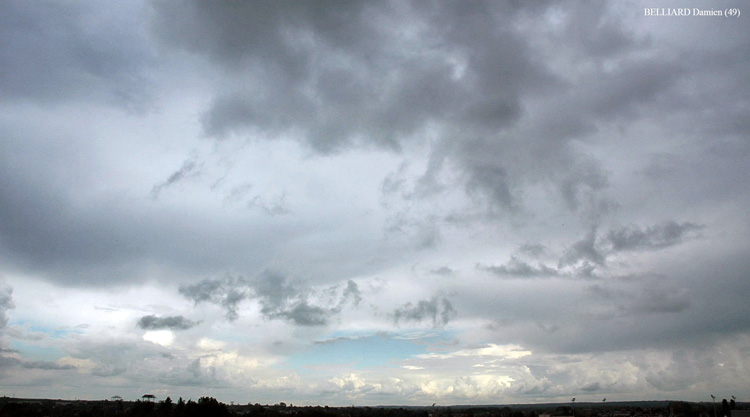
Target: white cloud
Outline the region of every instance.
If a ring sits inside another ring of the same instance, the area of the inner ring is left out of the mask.
[[[145,332],[143,336],[142,335],[143,340],[147,341],[163,346],[168,347],[172,345],[174,341],[175,337],[173,332],[169,330],[156,330]]]
[[[227,343],[222,341],[212,339],[204,337],[199,340],[197,344],[197,347],[202,350],[212,351],[217,350],[221,350],[226,347]]]
[[[416,355],[418,358],[427,359],[447,359],[461,357],[494,357],[502,359],[515,359],[530,355],[533,353],[517,345],[501,345],[489,344],[491,345],[481,347],[464,349],[444,354],[433,353]]]

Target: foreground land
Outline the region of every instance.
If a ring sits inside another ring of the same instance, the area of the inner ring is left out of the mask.
[[[211,397],[202,397],[196,401],[179,399],[174,402],[170,397],[158,402],[149,398],[137,401],[110,400],[98,401],[78,401],[43,399],[25,399],[2,397],[0,401],[0,416],[17,417],[181,417],[231,417],[236,416],[259,417],[563,417],[717,417],[731,416],[731,410],[720,404],[700,403],[677,401],[644,401],[600,403],[535,404],[479,406],[440,406],[410,407],[389,406],[369,407],[288,406],[283,403],[272,405],[248,404],[244,405],[224,404]],[[746,403],[737,403],[734,408],[741,411],[748,408]],[[734,413],[746,415],[747,411]]]

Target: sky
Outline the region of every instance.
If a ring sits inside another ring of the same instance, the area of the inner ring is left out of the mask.
[[[0,346],[0,396],[83,399],[211,396],[227,403],[362,405],[494,404],[616,400],[750,398],[750,36],[744,3],[727,1],[273,1],[132,0],[128,1],[0,1]],[[673,7],[689,7],[690,16],[647,16],[646,7],[668,14]],[[694,10],[723,11],[738,6],[741,16],[697,16]]]

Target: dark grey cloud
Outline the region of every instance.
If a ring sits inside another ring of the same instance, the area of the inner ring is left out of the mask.
[[[566,12],[566,17],[563,22],[566,42],[567,45],[574,45],[578,47],[580,56],[590,60],[619,54],[632,48],[639,42],[633,38],[633,33],[615,16],[607,15],[607,5],[603,3],[597,3],[587,4],[581,3],[567,5]]]
[[[512,255],[507,262],[497,265],[487,265],[480,263],[476,264],[476,269],[488,272],[501,278],[514,279],[564,278],[585,279],[592,279],[599,278],[596,272],[597,268],[604,269],[607,253],[602,251],[599,247],[596,233],[596,229],[591,229],[585,238],[577,241],[565,249],[563,255],[557,259],[557,266],[550,266],[545,263],[545,259],[552,260],[553,253],[540,244],[525,244],[519,247],[516,255]],[[531,262],[525,259],[527,256],[536,260]],[[544,259],[539,259],[544,255]]]
[[[140,10],[132,5],[120,5],[108,7],[89,1],[71,3],[37,2],[32,3],[13,0],[0,4],[0,58],[5,64],[0,71],[1,100],[18,99],[49,102],[83,99],[107,102],[130,109],[143,109],[150,100],[148,90],[149,81],[148,72],[154,64],[154,55],[142,31],[132,30],[142,26],[144,16]]]
[[[441,266],[443,267],[432,269],[430,271],[431,273],[436,275],[445,276],[449,276],[454,275],[456,271],[446,266]]]
[[[571,266],[564,266],[552,267],[540,262],[535,266],[525,261],[519,259],[511,256],[511,260],[504,264],[496,265],[491,265],[477,264],[475,269],[487,272],[504,279],[540,279],[557,278],[580,279],[598,279],[603,278],[597,273],[597,269],[602,267],[586,261]]]
[[[694,302],[694,297],[688,289],[676,287],[667,287],[658,280],[670,282],[663,276],[658,277],[630,277],[630,279],[641,281],[642,287],[638,290],[629,291],[621,289],[617,290],[602,285],[593,285],[589,287],[590,293],[600,300],[604,300],[614,305],[618,305],[627,314],[644,314],[649,315],[665,313],[680,313],[691,307]]]
[[[200,167],[196,160],[186,160],[179,169],[173,173],[163,182],[153,186],[151,193],[151,197],[154,199],[158,199],[162,190],[187,179],[187,178],[199,175],[200,173]]]
[[[32,272],[52,281],[66,285],[95,286],[121,285],[144,280],[149,265],[154,261],[173,273],[172,277],[191,277],[217,273],[223,266],[245,264],[242,268],[253,269],[267,261],[271,249],[267,244],[272,228],[265,225],[255,226],[256,233],[249,234],[242,231],[250,222],[248,218],[236,219],[220,216],[198,219],[187,210],[170,210],[153,201],[139,203],[127,196],[132,190],[121,194],[112,190],[99,195],[96,204],[81,204],[81,197],[93,193],[99,180],[87,177],[84,161],[91,157],[85,149],[79,152],[54,139],[50,132],[39,133],[42,142],[49,140],[49,145],[42,145],[16,131],[3,129],[6,146],[0,154],[0,176],[7,179],[0,184],[0,215],[6,220],[0,224],[0,247],[7,256],[2,261],[7,271],[22,270]],[[280,237],[292,232],[288,228],[276,228],[272,234]],[[51,148],[42,153],[38,146]],[[146,187],[141,195],[149,194]]]
[[[357,284],[349,279],[338,297],[339,287],[328,289],[335,293],[333,302],[326,305],[318,305],[322,303],[312,299],[317,290],[298,283],[290,282],[281,274],[267,272],[255,279],[253,287],[255,296],[260,301],[262,314],[271,319],[280,318],[287,320],[294,324],[302,326],[310,326],[327,325],[331,319],[340,313],[341,309],[345,303],[350,303],[356,306],[361,302],[362,297]]]
[[[233,187],[227,194],[224,198],[225,203],[237,203],[245,199],[250,191],[252,189],[253,185],[249,183],[243,183]]]
[[[656,287],[651,287],[643,290],[642,294],[633,301],[631,305],[627,306],[628,309],[636,313],[644,313],[648,314],[657,313],[680,313],[691,307],[692,302],[689,294],[685,291],[679,291],[675,289],[668,290]]]
[[[140,318],[137,324],[141,329],[148,330],[168,329],[175,330],[185,330],[196,326],[200,322],[197,322],[187,319],[181,315],[177,316],[160,317],[153,315],[147,315]]]
[[[695,264],[677,259],[674,263],[656,268],[653,274],[621,276],[603,270],[602,278],[587,286],[583,293],[576,291],[576,284],[564,282],[542,286],[530,284],[501,297],[475,295],[467,300],[459,298],[455,300],[464,317],[479,313],[480,317],[494,317],[490,330],[497,333],[498,340],[511,341],[538,351],[561,353],[610,352],[649,348],[672,351],[697,349],[709,352],[714,351],[716,343],[747,332],[750,327],[744,318],[750,313],[750,308],[739,301],[749,285],[743,277],[750,270],[750,266],[740,253],[718,259],[709,256]]]
[[[405,172],[409,165],[408,163],[404,162],[400,164],[400,165],[397,171],[395,171],[387,175],[383,180],[381,186],[381,191],[384,197],[389,196],[396,194],[400,192],[404,192],[404,188],[406,183]]]
[[[502,277],[521,278],[552,277],[559,276],[560,272],[555,268],[550,267],[540,263],[538,266],[533,266],[522,260],[513,256],[508,263],[498,266],[489,266],[477,265],[478,268]]]
[[[251,279],[228,276],[217,279],[206,279],[195,284],[182,286],[178,289],[180,293],[196,303],[207,302],[218,305],[226,310],[226,315],[229,320],[236,320],[239,316],[238,310],[241,302],[251,299],[259,302],[261,315],[269,319],[282,319],[301,326],[314,326],[327,325],[334,316],[338,315],[345,304],[358,305],[362,299],[361,293],[356,283],[350,280],[344,286],[335,286],[324,292],[298,282],[292,282],[285,276],[276,272],[266,271]],[[313,298],[327,292],[330,298],[333,297],[332,303],[325,305]]]
[[[596,227],[591,228],[584,237],[573,244],[568,248],[558,262],[559,267],[573,265],[581,262],[589,262],[595,265],[604,266],[608,257],[619,252],[637,250],[657,250],[680,244],[686,239],[699,237],[698,233],[705,226],[690,222],[679,222],[669,220],[651,226],[643,227],[632,225],[608,231],[598,236]]]
[[[362,300],[362,295],[358,285],[352,280],[348,280],[346,287],[343,292],[342,298],[342,302],[351,299],[351,301],[354,306],[358,306]]]
[[[357,146],[396,149],[434,134],[429,165],[416,181],[424,186],[407,188],[405,174],[383,182],[383,191],[396,190],[410,200],[442,197],[441,192],[459,186],[492,214],[524,213],[525,186],[549,183],[570,210],[603,211],[602,195],[611,185],[603,162],[573,145],[604,140],[596,136],[603,123],[626,121],[661,104],[664,96],[673,96],[686,67],[670,57],[651,59],[631,52],[650,47],[604,5],[573,12],[578,6],[560,7],[561,34],[519,28],[516,18],[543,22],[554,2],[541,2],[530,5],[500,2],[376,4],[357,2],[323,8],[310,4],[205,4],[195,1],[179,6],[166,1],[156,1],[150,23],[153,33],[123,30],[105,34],[89,21],[83,5],[56,5],[50,8],[18,2],[6,2],[8,48],[15,50],[6,61],[13,67],[30,55],[35,61],[46,55],[60,64],[48,78],[62,89],[21,90],[13,97],[36,97],[54,90],[63,99],[71,97],[68,87],[92,96],[130,87],[123,74],[143,78],[154,56],[143,36],[158,36],[165,56],[176,50],[189,52],[182,65],[219,65],[202,121],[205,133],[222,138],[232,131],[257,137],[293,136],[324,154]],[[0,215],[9,220],[0,227],[0,245],[14,268],[32,270],[57,282],[106,285],[136,281],[153,261],[176,273],[172,276],[214,276],[231,264],[234,270],[257,270],[268,257],[270,235],[285,239],[274,231],[257,238],[238,231],[251,226],[222,223],[218,216],[168,212],[157,203],[150,208],[126,207],[115,198],[89,205],[77,204],[78,197],[92,189],[69,178],[87,178],[87,158],[96,159],[96,155],[57,148],[47,160],[41,150],[58,141],[55,134],[39,134],[38,144],[29,138],[27,122],[1,132],[10,144],[0,158],[0,175],[9,179],[0,186]],[[406,225],[418,249],[433,249],[444,242],[445,212]],[[285,197],[250,196],[242,187],[230,192],[227,202],[239,200],[274,217],[295,212]],[[585,82],[577,81],[581,68],[555,68],[545,54],[544,42],[560,42],[565,38],[564,48],[587,61]],[[151,181],[153,196],[159,195],[199,171],[196,160],[187,160],[178,170]],[[565,261],[601,262],[593,248],[580,248]],[[735,177],[745,164],[746,147],[735,145],[741,152],[732,152]],[[97,7],[118,28],[141,28]],[[24,49],[35,30],[55,50],[48,54],[44,42]],[[10,88],[46,85],[46,80],[8,81]],[[78,88],[90,73],[103,74],[93,89]],[[719,139],[712,146],[716,156],[733,147]],[[734,109],[729,125],[744,126],[740,110]],[[458,171],[447,184],[438,175],[450,169]],[[31,72],[14,68],[13,77],[32,77]],[[85,133],[70,131],[71,140],[77,143]],[[59,41],[51,38],[57,27],[64,36]],[[387,28],[375,23],[379,18],[391,22]],[[33,22],[33,29],[21,28],[21,21]]]
[[[257,195],[248,201],[247,206],[249,208],[260,208],[265,213],[270,216],[274,216],[285,215],[291,213],[291,210],[286,200],[286,195],[283,193],[277,197],[269,199],[259,195]]]
[[[21,362],[18,358],[11,357],[0,355],[0,370],[3,369],[18,366]]]
[[[269,318],[274,318],[278,317],[286,319],[297,325],[304,326],[319,326],[328,324],[331,314],[338,311],[335,309],[327,309],[317,306],[310,305],[305,301],[300,301],[285,309],[271,310],[267,309],[265,312]]]
[[[704,228],[705,226],[689,222],[678,223],[674,221],[667,221],[644,229],[636,226],[629,226],[616,230],[612,230],[608,232],[605,239],[607,243],[611,244],[612,251],[620,251],[657,248],[662,248],[674,245],[680,243],[686,238],[695,237],[697,232]]]
[[[15,307],[13,300],[13,288],[6,284],[4,279],[0,279],[0,330],[4,329],[8,322],[7,312]]]
[[[386,219],[386,225],[385,230],[388,235],[399,238],[406,238],[411,247],[417,250],[425,250],[438,247],[442,241],[442,234],[440,228],[440,221],[434,216],[415,216],[402,212],[398,212]]]
[[[603,265],[605,262],[606,256],[597,245],[597,239],[596,228],[592,228],[587,232],[586,236],[569,247],[559,262],[559,266],[565,266],[574,265],[580,261],[592,263],[598,265]]]
[[[513,195],[509,181],[508,175],[505,169],[494,164],[476,164],[471,167],[469,179],[466,184],[469,194],[479,192],[481,196],[487,196],[490,206],[498,205],[500,209],[513,210],[517,200],[517,197]]]
[[[302,323],[315,322],[313,316],[320,317],[321,310],[309,310],[306,300],[301,298],[306,292],[296,284],[288,281],[286,277],[280,274],[273,272],[267,272],[262,274],[251,284],[255,295],[258,297],[261,305],[261,313],[270,318],[286,318],[291,320],[296,323],[296,318],[300,319]]]
[[[354,141],[356,135],[367,135],[367,141],[386,147],[399,147],[399,136],[411,133],[432,116],[441,114],[456,94],[450,91],[461,88],[451,79],[451,66],[439,57],[417,60],[399,51],[398,44],[410,48],[408,43],[373,22],[381,18],[397,18],[391,23],[401,26],[408,23],[397,15],[411,9],[405,4],[401,7],[353,2],[332,4],[328,6],[288,3],[281,5],[272,5],[249,3],[236,8],[222,3],[209,8],[197,1],[176,9],[167,2],[158,2],[157,33],[167,42],[197,53],[210,56],[230,70],[235,70],[250,62],[253,81],[244,91],[219,95],[203,119],[208,134],[221,135],[233,130],[257,127],[273,135],[291,128],[303,129],[313,147],[326,153]],[[402,104],[416,110],[406,114],[400,112]],[[190,28],[195,36],[184,36],[185,28]],[[313,98],[305,92],[311,89],[317,93]],[[443,89],[431,88],[436,84],[448,87]]]
[[[45,361],[33,361],[31,362],[22,362],[22,367],[29,369],[56,370],[70,370],[77,369],[77,367],[73,365],[61,365],[57,363],[53,362]]]
[[[665,61],[641,60],[636,59],[631,61],[617,70],[602,77],[596,82],[607,90],[598,90],[597,94],[587,97],[589,111],[606,118],[619,117],[629,117],[637,114],[638,110],[655,102],[656,97],[674,87],[676,83],[685,72],[681,64]]]
[[[445,148],[464,170],[466,190],[491,206],[494,213],[517,207],[522,172],[508,170],[505,157],[488,159],[486,155],[501,155],[520,142],[498,138],[499,131],[510,126],[522,116],[521,93],[538,91],[557,82],[542,62],[532,58],[524,39],[512,30],[512,18],[521,13],[543,14],[545,2],[532,6],[495,2],[476,2],[459,6],[448,2],[425,5],[418,2],[373,4],[365,2],[350,2],[329,7],[289,3],[273,5],[249,3],[237,7],[222,3],[210,6],[194,1],[176,9],[170,2],[156,2],[155,32],[168,45],[208,57],[227,71],[228,76],[203,118],[205,133],[222,138],[232,133],[258,131],[270,139],[292,132],[301,133],[302,141],[323,154],[359,145],[398,149],[434,124],[447,123],[455,128],[435,143]],[[585,165],[569,178],[565,187],[569,194],[576,194],[581,184],[596,188],[605,182]],[[383,191],[393,190],[400,182],[385,181]],[[413,33],[411,37],[398,37],[399,29]],[[382,19],[390,22],[387,28],[373,23]],[[445,146],[443,140],[453,142],[459,137],[461,144]],[[565,158],[565,162],[575,162],[576,158]]]
[[[597,162],[587,158],[579,158],[579,160],[565,176],[559,184],[559,188],[563,198],[568,207],[572,210],[576,210],[582,205],[586,203],[590,203],[597,191],[604,189],[607,185],[607,176]]]
[[[537,258],[547,253],[547,250],[546,246],[539,243],[525,243],[519,247],[518,251],[523,254],[525,254]]]
[[[236,320],[239,316],[237,311],[241,302],[249,296],[248,282],[242,277],[233,277],[228,275],[219,279],[207,279],[191,285],[179,286],[179,293],[197,304],[201,302],[210,302],[222,306],[226,311],[226,315],[229,320]]]
[[[408,303],[397,309],[392,314],[394,323],[398,324],[401,322],[415,322],[419,323],[427,320],[434,327],[440,327],[445,325],[456,316],[457,313],[451,302],[445,297],[435,296],[428,300],[421,300],[415,304]]]
[[[581,387],[580,388],[581,391],[589,392],[593,392],[600,391],[602,388],[601,383],[597,382],[593,382],[585,385]]]

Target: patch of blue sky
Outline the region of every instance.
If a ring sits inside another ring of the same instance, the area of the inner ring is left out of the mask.
[[[420,340],[428,343],[445,341],[453,338],[456,332],[452,331],[448,331],[441,329],[406,329],[392,335],[392,337],[396,339],[413,340]]]
[[[63,351],[58,348],[42,346],[34,344],[28,344],[15,340],[11,342],[11,348],[19,353],[25,360],[40,361],[51,361],[53,362],[63,357],[64,355]]]
[[[25,321],[16,321],[10,323],[11,325],[24,328],[29,332],[42,333],[47,336],[54,339],[60,339],[72,333],[75,334],[80,334],[84,333],[83,328],[52,328],[44,326],[31,324]]]
[[[44,333],[53,338],[57,339],[62,338],[71,333],[79,334],[83,333],[82,329],[73,328],[71,329],[54,329],[41,326],[31,326],[28,328],[32,331],[35,331]]]
[[[367,369],[377,367],[398,367],[400,362],[419,354],[425,353],[431,344],[445,340],[447,335],[442,332],[410,333],[406,335],[391,333],[383,333],[367,334],[344,332],[337,332],[327,339],[313,343],[306,351],[291,355],[284,364],[299,371],[318,369],[327,365],[345,365],[355,369]]]

